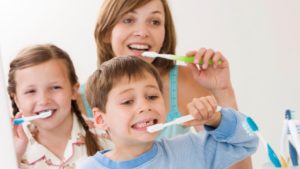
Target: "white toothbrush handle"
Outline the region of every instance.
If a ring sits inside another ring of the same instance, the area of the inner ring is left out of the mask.
[[[186,115],[181,117],[180,117],[168,123],[165,123],[165,126],[167,126],[175,124],[180,124],[184,123],[188,121],[194,120],[194,117],[191,115]],[[217,106],[216,112],[217,112],[221,111],[221,107],[219,106]]]
[[[192,120],[195,118],[191,115],[185,115],[187,116],[183,116],[176,119],[170,122],[166,123],[163,124],[163,123],[156,124],[151,126],[147,127],[147,131],[151,133],[154,132],[161,130],[166,127],[174,124],[181,124],[188,121]],[[220,112],[221,111],[221,107],[219,106],[217,106],[216,112]]]
[[[268,147],[267,146],[268,143],[267,142],[264,138],[260,133],[259,131],[256,131],[256,134],[259,138],[261,142],[264,146],[264,147]]]
[[[27,122],[30,121],[40,118],[40,116],[39,115],[35,115],[33,116],[27,117],[23,117],[22,119]]]
[[[173,122],[172,120],[172,123],[177,124],[181,124],[185,122],[193,120],[195,118],[191,115],[187,115],[183,116],[174,120]]]
[[[51,111],[45,111],[37,115],[29,116],[21,118],[20,120],[24,120],[22,121],[27,122],[38,119],[43,118],[49,117],[52,113]]]
[[[288,131],[288,127],[287,120],[284,120],[284,124],[283,124],[281,137],[280,146],[280,151],[281,155],[284,155],[285,153],[285,142],[287,138]]]

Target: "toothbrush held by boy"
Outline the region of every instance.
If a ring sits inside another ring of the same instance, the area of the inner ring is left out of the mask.
[[[160,123],[164,123],[166,118],[166,106],[162,95],[163,89],[161,80],[157,71],[152,65],[136,57],[117,57],[102,64],[90,77],[86,86],[87,100],[93,109],[95,126],[105,130],[109,135],[114,144],[114,148],[109,150],[98,151],[94,156],[90,157],[81,165],[80,169],[102,169],[112,168],[117,169],[132,168],[137,169],[160,168],[170,169],[177,168],[182,168],[197,169],[201,168],[218,169],[224,169],[249,156],[255,152],[259,141],[255,135],[250,136],[242,127],[242,123],[245,118],[242,114],[231,109],[224,108],[220,111],[215,111],[217,108],[217,102],[213,96],[202,97],[193,99],[188,105],[188,111],[195,119],[187,123],[195,125],[203,124],[206,132],[198,133],[189,133],[170,139],[163,139],[155,141],[159,132],[148,133],[147,127]]]

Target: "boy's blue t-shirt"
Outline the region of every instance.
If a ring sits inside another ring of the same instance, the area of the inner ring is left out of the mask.
[[[242,123],[245,117],[241,114],[231,109],[221,109],[222,116],[221,123],[217,129],[206,126],[205,127],[206,132],[198,133],[190,133],[182,135],[169,139],[162,139],[158,141],[155,141],[151,149],[139,156],[131,160],[123,161],[114,161],[106,158],[105,153],[111,150],[100,151],[93,156],[88,158],[79,168],[82,169],[224,169],[254,153],[256,150],[258,143],[258,138],[254,135],[249,135],[242,126]]]

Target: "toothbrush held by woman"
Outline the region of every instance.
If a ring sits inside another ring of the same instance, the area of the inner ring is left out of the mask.
[[[170,60],[175,60],[184,62],[189,63],[194,63],[194,57],[192,56],[181,56],[169,54],[161,54],[154,52],[149,52],[151,51],[147,52],[144,52],[141,56],[154,58],[158,57],[163,58]],[[209,59],[208,63],[209,65],[213,65],[214,63],[212,59]],[[200,60],[199,64],[203,64],[203,60]],[[220,64],[223,62],[220,60],[219,59],[218,64]]]

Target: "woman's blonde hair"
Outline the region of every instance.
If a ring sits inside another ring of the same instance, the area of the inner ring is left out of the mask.
[[[104,62],[111,59],[115,56],[110,42],[107,41],[111,35],[112,30],[117,23],[125,14],[150,2],[152,0],[104,0],[98,18],[94,34],[97,47],[98,66]],[[164,53],[174,54],[176,46],[176,36],[175,29],[170,9],[167,0],[161,0],[162,4],[164,8],[165,16],[165,35],[164,39],[163,44],[159,52]],[[155,67],[161,70],[166,71],[170,70],[174,66],[174,62],[161,58],[156,58],[153,63]]]

